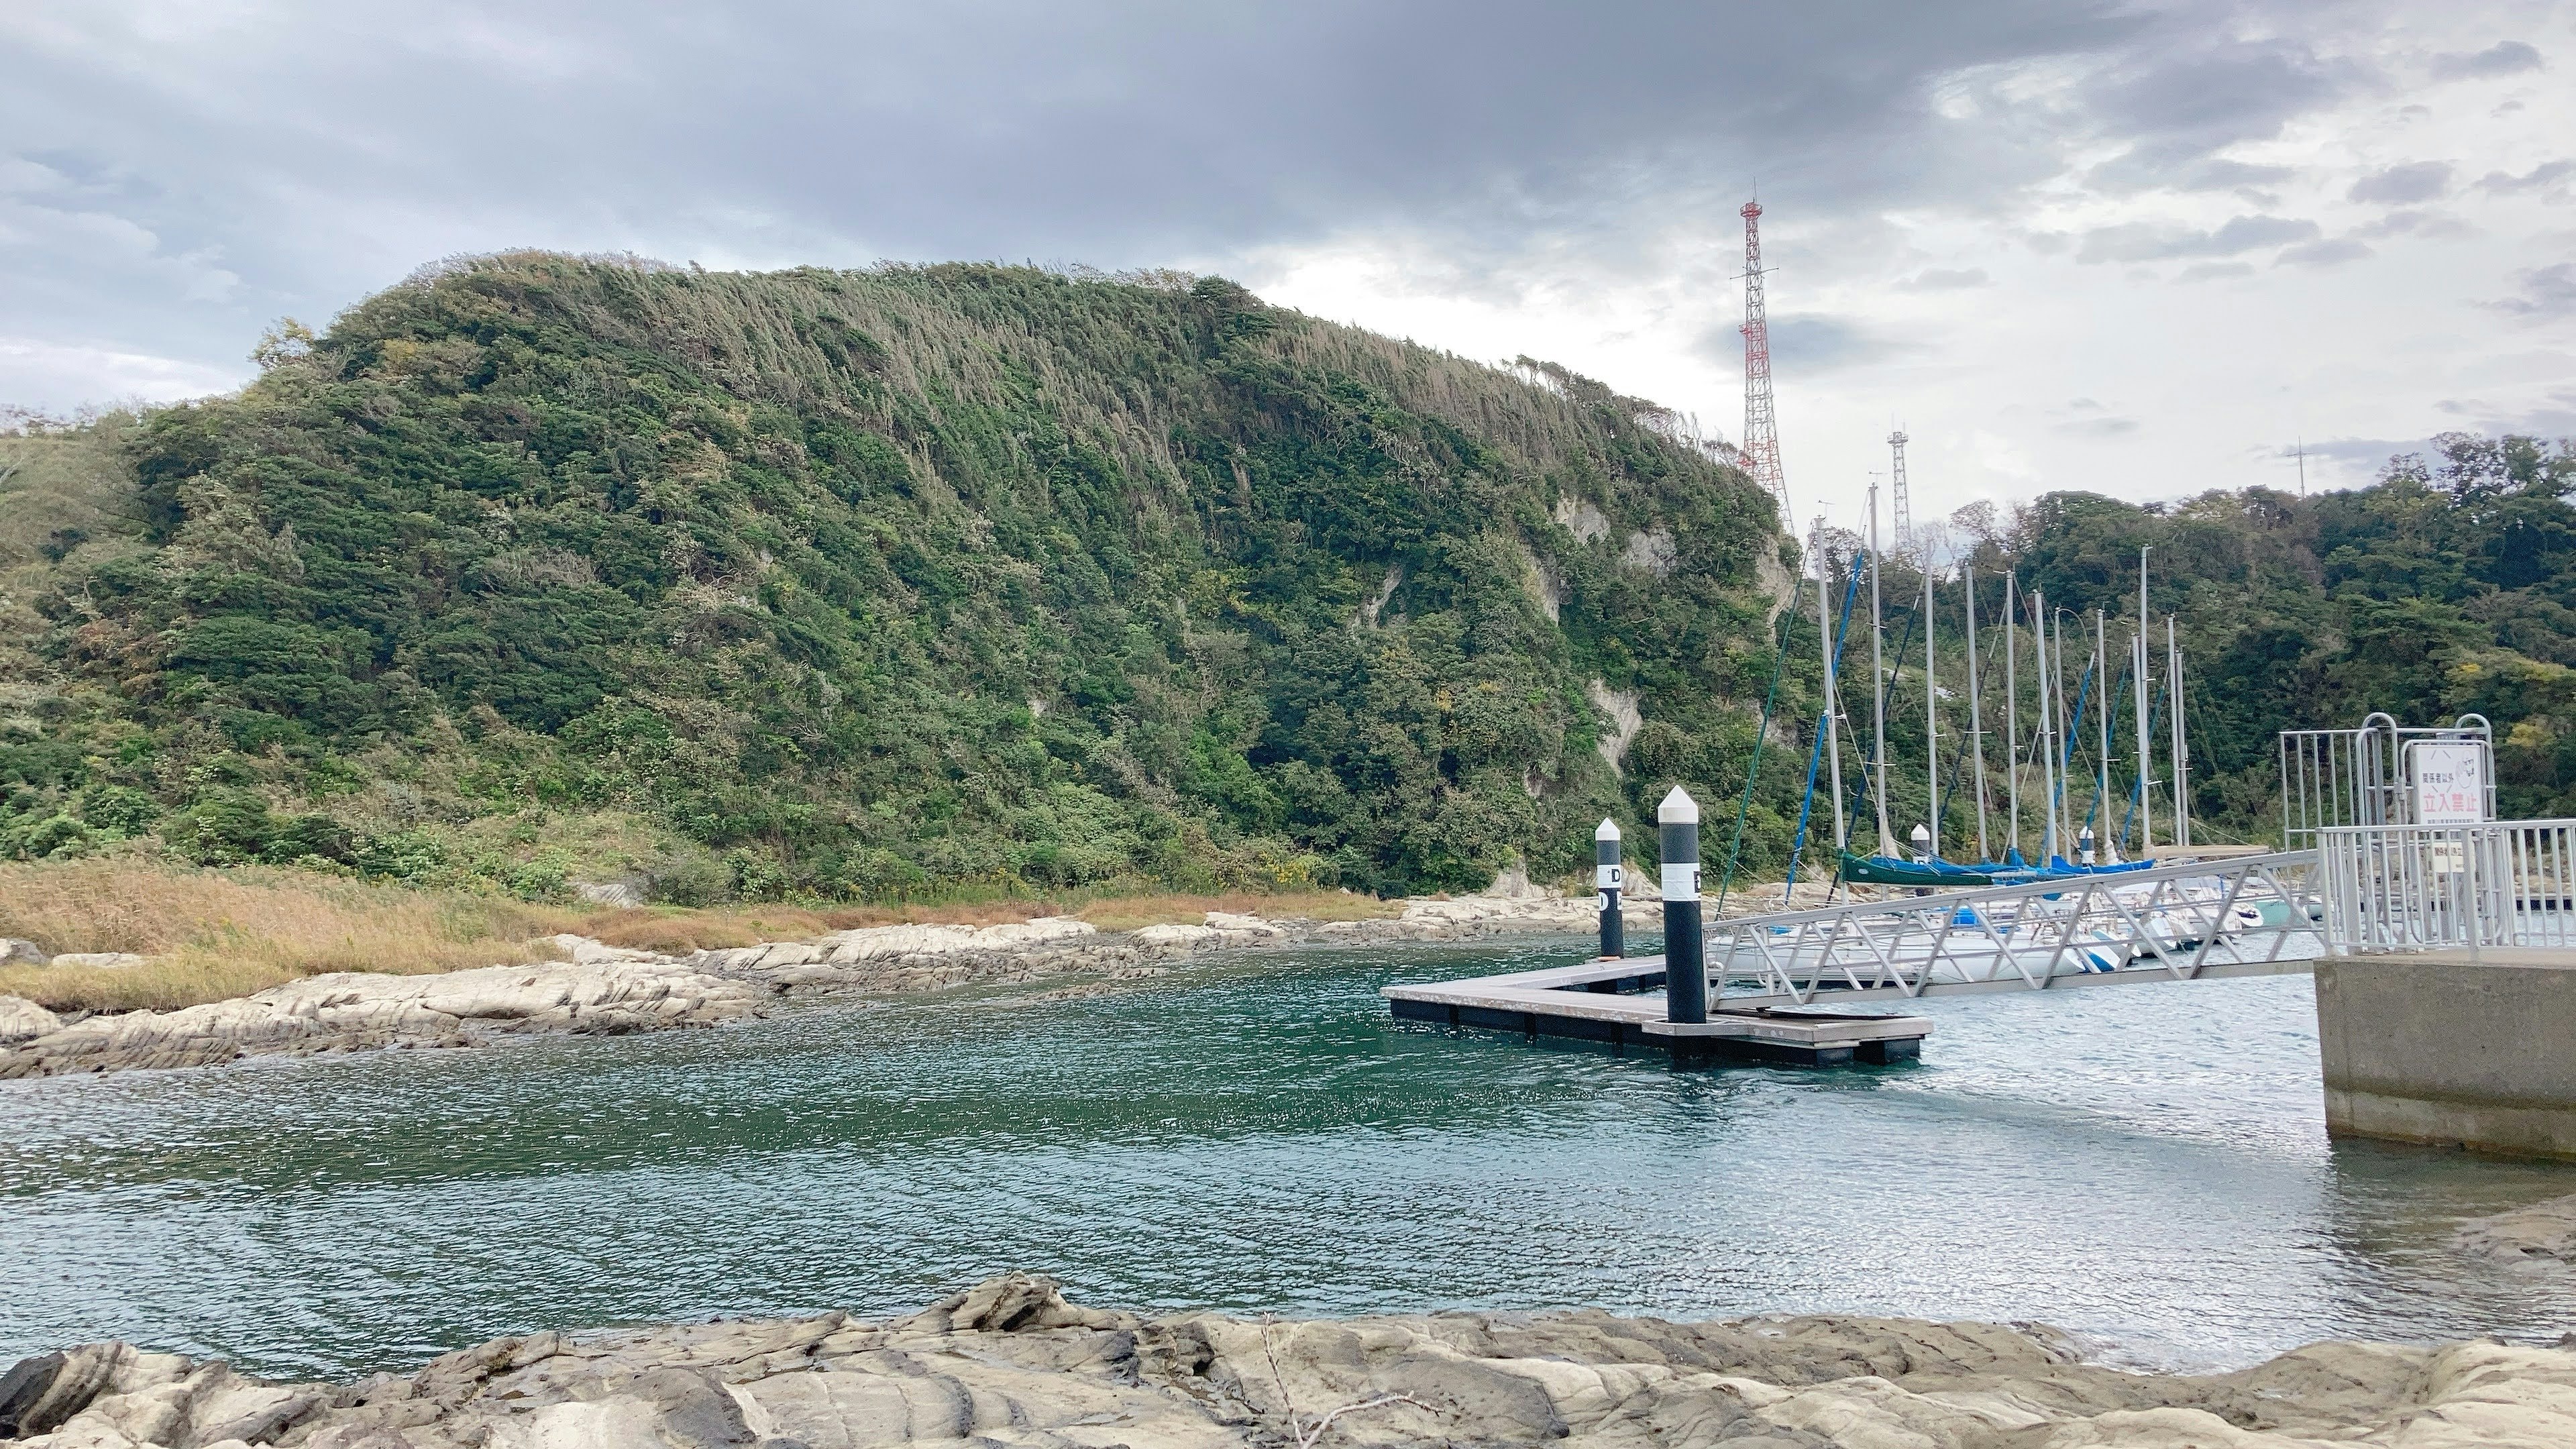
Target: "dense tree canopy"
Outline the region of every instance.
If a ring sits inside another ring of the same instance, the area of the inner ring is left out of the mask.
[[[520,253],[443,265],[356,306],[320,335],[283,325],[260,345],[261,378],[237,396],[12,439],[18,478],[0,481],[0,540],[20,642],[1,659],[12,715],[0,748],[0,850],[44,856],[142,843],[204,861],[266,859],[410,878],[478,877],[537,894],[577,877],[642,871],[667,895],[868,895],[961,888],[1332,882],[1379,890],[1478,887],[1516,856],[1543,870],[1572,866],[1599,814],[1637,819],[1674,777],[1720,792],[1769,674],[1768,594],[1787,574],[1768,499],[1659,411],[1553,367],[1491,368],[1274,309],[1223,280],[964,266],[734,275]],[[1601,702],[1625,698],[1647,721],[1623,775]]]

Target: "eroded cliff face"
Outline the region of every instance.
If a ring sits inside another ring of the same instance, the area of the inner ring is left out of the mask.
[[[46,1449],[275,1445],[315,1449],[571,1449],[610,1444],[835,1449],[922,1443],[1194,1449],[1298,1445],[1844,1446],[1854,1449],[2077,1449],[2081,1446],[2561,1446],[2576,1442],[2576,1350],[2474,1343],[2428,1348],[2322,1342],[2237,1373],[2202,1377],[2135,1374],[2085,1363],[2049,1329],[1821,1315],[1685,1325],[1585,1311],[1562,1314],[1459,1313],[1308,1322],[1249,1321],[1204,1313],[1155,1318],[1070,1305],[1049,1278],[1011,1273],[890,1323],[823,1317],[504,1338],[438,1358],[417,1373],[336,1386],[263,1383],[216,1363],[98,1343],[27,1361],[0,1377],[0,1434]]]

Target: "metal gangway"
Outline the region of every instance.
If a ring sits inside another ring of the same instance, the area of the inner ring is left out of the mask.
[[[1720,919],[1707,925],[1709,970],[1730,1007],[2090,985],[2159,980],[2183,981],[2301,971],[2326,949],[2324,896],[2317,879],[2318,851],[2300,850],[2162,865],[2151,868],[1871,901],[1853,900],[1817,909]]]

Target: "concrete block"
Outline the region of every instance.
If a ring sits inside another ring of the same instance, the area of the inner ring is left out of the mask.
[[[2463,950],[2318,960],[2315,981],[2328,1130],[2333,1135],[2465,1147],[2481,1150],[2576,1159],[2576,950],[2495,949],[2474,960]]]

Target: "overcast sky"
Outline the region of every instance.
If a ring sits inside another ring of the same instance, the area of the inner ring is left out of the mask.
[[[2293,485],[2292,443],[2305,439],[2312,483],[2359,482],[2390,452],[2448,428],[2576,433],[2576,2],[2104,4],[2059,0],[1574,4],[1481,0],[1128,3],[421,4],[13,0],[0,8],[0,401],[60,410],[88,401],[191,396],[238,386],[260,327],[281,314],[315,322],[437,256],[518,246],[638,253],[729,268],[980,257],[1225,272],[1274,301],[1487,359],[1544,356],[1740,433],[1742,201],[1760,187],[1784,460],[1795,511],[1849,524],[1893,423],[1909,429],[1917,517],[2073,485],[2144,499],[2257,482]]]

